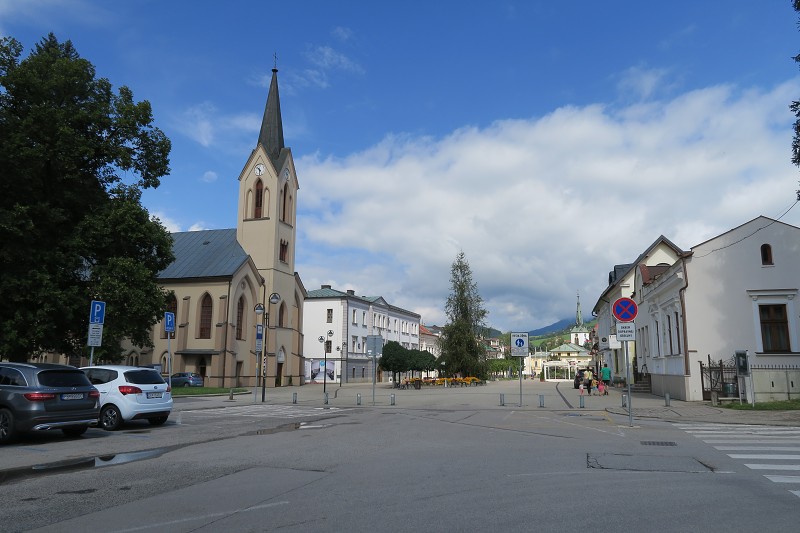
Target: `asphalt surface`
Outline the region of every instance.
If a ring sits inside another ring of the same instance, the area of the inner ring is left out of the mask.
[[[386,383],[370,383],[326,384],[309,384],[299,387],[285,387],[277,389],[266,389],[265,400],[269,404],[325,405],[350,408],[357,407],[363,408],[392,406],[392,394],[395,406],[409,408],[461,409],[465,408],[558,411],[570,410],[603,411],[616,415],[631,417],[628,408],[623,405],[623,396],[628,396],[625,388],[612,388],[606,396],[583,396],[583,407],[580,392],[574,389],[571,381],[545,381],[523,380],[521,403],[519,381],[501,380],[479,386],[461,387],[423,386],[419,389],[397,389]],[[664,397],[632,392],[630,402],[624,402],[631,406],[633,419],[661,419],[671,421],[702,421],[713,423],[800,426],[800,411],[762,411],[740,410],[711,405],[711,402],[688,402],[671,399],[668,405]],[[261,403],[261,389],[253,393],[231,395],[196,397],[180,397],[175,400],[174,410],[223,407],[240,404]],[[327,392],[328,400],[326,405],[323,389]]]

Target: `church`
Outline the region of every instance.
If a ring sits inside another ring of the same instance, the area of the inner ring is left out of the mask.
[[[172,233],[175,261],[157,275],[162,286],[172,293],[165,310],[175,314],[175,331],[167,334],[163,321],[154,326],[152,336],[154,349],[126,346],[125,362],[132,365],[152,364],[161,366],[162,372],[196,372],[203,375],[206,387],[251,387],[261,384],[261,375],[266,376],[266,387],[301,385],[304,372],[302,330],[305,289],[295,269],[296,209],[299,186],[291,150],[284,143],[277,74],[274,68],[258,139],[238,178],[238,211],[236,228]]]

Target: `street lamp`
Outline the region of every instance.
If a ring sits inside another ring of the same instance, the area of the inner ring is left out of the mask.
[[[257,303],[254,309],[257,316],[261,317],[262,322],[263,339],[259,346],[260,337],[257,330],[256,345],[257,351],[260,351],[261,360],[258,371],[261,375],[262,395],[261,401],[265,403],[266,386],[267,352],[268,354],[267,343],[267,334],[269,326],[269,309],[265,307],[263,303]],[[275,292],[270,295],[268,304],[278,304],[281,300],[281,296]]]
[[[343,370],[340,376],[340,388],[342,384],[342,380],[341,376],[344,375],[345,382],[347,380],[348,364],[348,360],[347,341],[343,341],[341,347],[337,346],[336,350],[339,351],[341,350],[345,356],[345,362]],[[339,357],[340,363],[341,366],[341,357]]]
[[[319,342],[323,344],[324,358],[324,363],[323,386],[323,392],[326,393],[326,387],[328,367],[327,366],[327,359],[328,347],[326,343],[326,339],[323,335],[318,338]],[[327,332],[327,336],[329,339],[333,337],[334,333],[331,329]]]

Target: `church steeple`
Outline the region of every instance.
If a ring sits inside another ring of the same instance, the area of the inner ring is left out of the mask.
[[[277,76],[278,68],[272,68],[272,77],[258,141],[264,148],[274,163],[279,157],[282,149],[285,147],[284,142]]]
[[[583,318],[582,320],[582,315],[580,303],[580,299],[579,292],[577,294],[577,300],[576,321],[576,326],[580,327],[584,325]]]

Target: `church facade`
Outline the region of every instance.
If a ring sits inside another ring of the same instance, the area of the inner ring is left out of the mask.
[[[306,293],[299,275],[295,272],[296,208],[299,185],[291,151],[284,144],[276,68],[274,68],[258,141],[238,176],[238,211],[236,228],[173,233],[175,262],[158,275],[163,287],[172,293],[166,310],[175,313],[175,332],[167,334],[161,321],[153,330],[153,350],[127,347],[126,363],[161,365],[162,372],[196,372],[202,374],[206,386],[227,387],[249,387],[259,385],[264,375],[267,387],[298,385],[303,383],[303,305]]]

